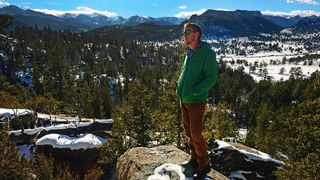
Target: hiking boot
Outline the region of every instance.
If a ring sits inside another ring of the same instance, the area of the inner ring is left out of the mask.
[[[203,180],[207,175],[210,171],[211,169],[209,163],[208,165],[202,168],[198,168],[197,172],[196,173],[196,178],[195,176],[194,180]]]
[[[183,173],[184,173],[186,177],[193,177],[193,176],[196,172],[197,168],[197,164],[196,160],[195,160],[192,159],[188,161],[181,164],[181,166],[183,169]]]

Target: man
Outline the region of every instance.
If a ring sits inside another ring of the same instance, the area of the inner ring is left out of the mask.
[[[188,163],[183,165],[187,170],[191,166],[194,171],[185,174],[190,177],[197,173],[196,180],[202,180],[210,170],[209,161],[206,142],[202,134],[204,127],[204,117],[206,102],[208,96],[209,90],[213,87],[217,80],[217,66],[216,57],[211,45],[200,40],[201,36],[201,29],[198,25],[191,23],[186,23],[184,26],[183,35],[186,48],[188,52],[185,57],[184,62],[181,69],[181,73],[177,83],[176,91],[181,103],[182,116],[184,129],[185,133],[188,138],[188,142],[191,152],[191,159]]]

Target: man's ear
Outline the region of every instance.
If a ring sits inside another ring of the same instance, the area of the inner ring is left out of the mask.
[[[200,39],[200,32],[195,32],[195,37],[196,35],[197,39]]]

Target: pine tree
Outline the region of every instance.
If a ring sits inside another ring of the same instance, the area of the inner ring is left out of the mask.
[[[182,140],[183,134],[182,121],[181,116],[180,103],[175,91],[176,78],[174,78],[169,82],[170,83],[163,86],[163,94],[160,99],[160,108],[156,111],[160,113],[159,114],[155,120],[155,131],[159,133],[158,134],[157,138],[160,143],[166,144],[175,142],[178,146],[179,147],[180,147]]]
[[[212,116],[210,120],[207,122],[207,132],[209,132],[213,133],[215,139],[221,139],[227,137],[236,137],[238,136],[237,131],[237,124],[234,119],[231,118],[233,113],[226,103],[222,102],[220,103],[219,103],[216,109],[212,112]],[[214,131],[211,130],[214,129]]]
[[[128,104],[130,108],[129,111],[129,121],[131,121],[132,122],[128,124],[130,128],[132,128],[133,132],[131,136],[136,142],[137,145],[142,146],[146,146],[151,139],[150,134],[153,127],[152,120],[153,117],[152,112],[153,104],[154,106],[155,95],[153,91],[150,91],[150,89],[140,82],[136,80],[131,83],[129,88],[130,90],[128,96]]]
[[[102,107],[103,109],[102,102],[102,98],[101,87],[100,85],[96,85],[94,89],[93,90],[93,100],[92,104],[93,112],[93,117],[96,118],[97,118],[101,119],[103,116],[103,112]]]
[[[14,96],[10,94],[9,93],[2,90],[0,90],[0,99],[1,99],[0,103],[0,107],[5,108],[17,108],[19,104],[19,102],[16,96]]]
[[[276,174],[279,179],[289,180],[294,179],[305,179],[316,180],[320,178],[320,152],[320,148],[319,148],[314,152],[310,153],[304,158],[298,161],[294,161],[290,160],[285,163],[283,170],[278,171]]]
[[[249,128],[248,130],[248,134],[247,132],[244,144],[250,147],[256,147],[255,141],[255,137],[254,128]]]
[[[266,139],[270,133],[268,132],[270,124],[274,118],[272,111],[268,108],[270,108],[270,106],[266,104],[262,104],[257,115],[256,124],[254,131],[255,131],[255,144],[258,149],[265,152],[270,152],[270,149],[274,148],[272,147],[267,147],[268,143]]]
[[[282,179],[319,179],[320,175],[319,172],[320,157],[319,159],[320,145],[320,104],[320,100],[318,97],[316,100],[310,101],[306,101],[299,104],[293,109],[287,115],[281,122],[283,127],[279,133],[283,137],[278,137],[278,141],[281,145],[279,151],[287,155],[289,159],[286,163],[283,170],[278,172],[278,177]]]
[[[40,64],[41,63],[39,54],[38,53],[34,53],[32,56],[32,83],[33,91],[38,95],[44,95],[44,90],[43,85],[40,80],[42,76]]]
[[[66,73],[64,79],[64,81],[62,89],[62,95],[63,107],[62,112],[67,114],[71,114],[75,113],[76,109],[75,101],[75,97],[77,97],[77,94],[76,89],[77,89],[75,81],[75,76],[73,76],[69,73]],[[68,67],[67,69],[69,69]]]
[[[0,56],[0,76],[2,76],[6,73],[4,72],[5,70],[5,62],[2,56]]]
[[[118,80],[117,78],[117,83],[115,85],[114,92],[115,90],[114,99],[114,103],[115,105],[119,105],[123,103],[123,98],[124,100],[123,94],[123,90],[120,78]]]
[[[114,108],[113,117],[114,121],[112,130],[113,136],[109,143],[105,145],[102,149],[102,161],[109,163],[115,163],[116,159],[129,148],[140,146],[148,146],[150,142],[153,138],[152,135],[154,130],[153,117],[154,119],[153,109],[155,97],[155,93],[149,90],[146,85],[142,84],[139,80],[134,80],[129,86],[129,90],[128,99],[126,103],[119,105]]]
[[[297,78],[295,79],[302,78],[303,73],[301,67],[292,67],[289,71],[291,79],[292,78]]]
[[[317,99],[315,98],[320,97],[320,71],[315,71],[311,76],[309,82],[305,83],[307,84],[306,88],[303,92],[305,98],[308,99]]]
[[[45,75],[44,76],[44,83],[45,91],[49,96],[53,96],[56,100],[62,101],[63,99],[63,90],[64,84],[66,80],[65,78],[69,76],[69,74],[67,66],[67,61],[65,55],[64,47],[61,41],[62,40],[57,39],[56,42],[52,42],[57,44],[51,44],[49,45],[50,47],[47,54],[48,58],[48,63]]]
[[[3,14],[0,14],[0,33],[2,33],[3,29],[4,28],[5,28],[13,24],[13,22],[14,18],[11,16]]]
[[[93,105],[92,107],[93,102],[93,98],[92,94],[91,89],[88,84],[86,80],[83,85],[84,86],[80,88],[80,108],[83,116],[89,118],[93,117]]]
[[[104,79],[102,79],[101,86],[101,93],[102,105],[103,117],[106,118],[111,118],[112,108],[112,101],[111,96],[109,92],[109,86],[108,79],[106,78]]]
[[[9,82],[13,82],[13,83],[17,82],[17,78],[15,72],[17,71],[17,67],[18,65],[16,63],[15,54],[14,54],[15,52],[11,50],[10,51],[9,49],[8,54],[7,69],[6,67],[5,70],[6,74],[5,75],[7,79]]]

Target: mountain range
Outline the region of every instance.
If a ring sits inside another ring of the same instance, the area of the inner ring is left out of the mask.
[[[282,28],[278,25],[269,20],[265,19],[262,14],[258,11],[245,11],[241,10],[231,11],[208,10],[200,15],[192,15],[188,20],[188,22],[193,22],[199,24],[203,29],[203,34],[208,36],[208,35],[221,37],[222,36],[228,36],[249,35],[261,33],[272,33],[279,32]]]
[[[292,17],[266,16],[257,11],[245,11],[241,10],[231,11],[226,11],[208,10],[200,15],[194,15],[179,25],[169,25],[149,23],[145,22],[134,26],[126,26],[122,25],[114,26],[107,26],[95,29],[87,33],[98,34],[106,38],[122,37],[128,39],[136,39],[144,41],[163,40],[171,40],[180,38],[182,35],[181,30],[183,27],[183,23],[188,22],[198,23],[202,28],[202,32],[205,39],[228,38],[228,37],[249,36],[263,33],[266,34],[278,33],[285,29],[290,29],[291,32],[308,33],[320,32],[320,17],[304,17],[304,18],[297,16]]]
[[[81,14],[77,15],[73,14],[66,14],[59,16],[55,16],[34,11],[29,9],[24,10],[12,5],[0,8],[0,14],[6,14],[14,17],[14,25],[11,29],[17,26],[36,26],[39,28],[50,27],[51,29],[60,30],[68,29],[74,32],[102,33],[106,35],[115,37],[119,36],[130,37],[148,29],[142,40],[149,36],[153,39],[152,33],[161,33],[167,37],[174,38],[181,36],[182,23],[189,22],[193,22],[199,24],[202,28],[204,36],[208,38],[221,37],[230,37],[254,35],[261,33],[277,33],[286,28],[290,28],[295,32],[319,32],[320,28],[320,18],[315,16],[305,17],[296,16],[292,17],[287,17],[264,15],[259,11],[253,11],[239,10],[231,11],[209,10],[200,15],[192,15],[189,19],[184,19],[173,17],[159,17],[159,18],[135,16],[124,18],[120,16],[109,17],[99,14],[93,14],[89,15]],[[113,31],[125,30],[122,32],[113,32]],[[166,29],[169,33],[165,33]]]
[[[133,16],[127,19],[120,16],[110,17],[99,14],[92,14],[88,15],[80,14],[79,15],[69,14],[68,13],[61,16],[55,16],[35,11],[29,9],[25,10],[13,5],[11,5],[1,8],[0,9],[0,14],[6,14],[14,17],[14,26],[33,26],[33,28],[36,24],[38,28],[42,28],[50,26],[50,28],[57,30],[69,29],[70,31],[79,32],[91,30],[100,27],[104,26],[117,25],[134,26],[143,23],[152,23],[166,25],[170,25],[179,24],[186,19],[181,18],[171,17],[163,17],[157,18],[147,17]]]
[[[307,17],[303,18],[294,25],[292,29],[297,33],[319,33],[320,31],[320,17],[314,16],[309,16],[311,17]]]

